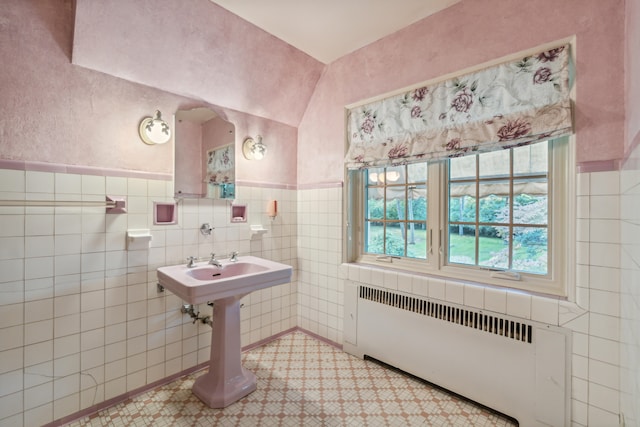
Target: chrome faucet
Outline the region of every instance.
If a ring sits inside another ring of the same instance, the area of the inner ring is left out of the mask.
[[[197,260],[197,258],[192,256],[188,256],[190,257],[187,257],[188,265],[187,263],[187,268],[191,268],[195,267],[195,263]]]
[[[236,262],[238,259],[238,255],[239,255],[238,251],[234,251],[231,253],[230,260],[232,262]]]
[[[208,263],[211,265],[213,265],[219,268],[223,268],[223,266],[220,261],[216,260],[215,257],[215,253],[211,253],[211,257]]]

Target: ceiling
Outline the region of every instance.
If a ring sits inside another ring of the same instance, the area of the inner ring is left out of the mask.
[[[327,64],[341,57],[456,3],[462,0],[281,0],[210,0],[215,3],[304,52],[321,62]]]

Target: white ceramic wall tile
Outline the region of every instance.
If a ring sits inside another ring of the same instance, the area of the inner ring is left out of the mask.
[[[78,334],[80,331],[79,322],[80,324],[80,318],[79,314],[73,314],[68,316],[56,317],[54,320],[54,337],[57,338],[65,336],[74,334]]]
[[[18,426],[22,426],[22,416],[24,396],[24,392],[18,392],[0,398],[0,413],[2,417],[0,422],[8,426],[13,425]],[[19,414],[19,420],[12,416]]]
[[[52,340],[53,338],[53,328],[50,320],[40,321],[25,324],[24,329],[24,344],[27,345],[45,341]]]
[[[429,283],[429,297],[438,299],[444,301],[445,299],[445,281],[440,279],[430,278]]]
[[[0,215],[0,237],[6,237],[25,236],[25,221],[27,217],[20,215]]]
[[[81,175],[81,189],[83,194],[100,195],[105,195],[106,189],[106,179],[104,176],[90,175]]]
[[[52,360],[53,356],[53,341],[51,340],[29,345],[24,347],[24,366],[26,367],[42,363],[48,361]]]
[[[620,175],[618,171],[613,171],[607,172],[592,173],[590,179],[590,195],[615,195],[619,194],[620,186]]]
[[[56,235],[69,234],[81,234],[82,230],[82,216],[78,214],[55,214],[55,220],[54,227]]]
[[[618,220],[604,219],[591,219],[589,226],[589,239],[591,242],[608,243],[613,243],[617,244],[620,243],[620,228]]]
[[[590,310],[595,313],[618,317],[620,316],[620,297],[619,293],[592,289],[590,293]]]
[[[597,266],[619,268],[620,266],[620,245],[608,243],[589,243],[589,264]]]
[[[55,193],[63,195],[74,194],[82,194],[82,176],[80,175],[73,174],[55,173]]]
[[[19,237],[0,237],[0,259],[4,260],[9,259],[25,258],[25,238],[21,236]]]
[[[80,352],[80,334],[74,334],[56,338],[54,341],[54,358],[57,359],[63,358]]]
[[[21,303],[17,304],[12,304],[0,305],[0,323],[4,328],[13,326],[22,325],[24,321],[24,304]]]
[[[0,374],[5,374],[9,372],[19,370],[24,367],[23,360],[24,355],[24,351],[23,347],[22,347],[12,349],[0,352]],[[11,390],[8,392],[12,392],[16,390]]]
[[[0,260],[0,283],[11,282],[24,279],[24,264],[23,260],[19,259],[12,259],[8,260]]]
[[[595,195],[590,197],[589,217],[593,219],[620,219],[620,196],[616,195]]]
[[[39,300],[27,302],[24,305],[25,315],[24,322],[27,323],[53,319],[54,315],[54,301],[51,299],[45,299],[43,300]]]
[[[21,391],[23,388],[24,383],[23,380],[23,370],[21,369],[7,372],[4,373],[0,372],[0,397],[5,396]]]
[[[576,194],[579,196],[588,196],[590,193],[590,178],[591,178],[589,173],[581,173],[576,175]]]
[[[487,288],[485,291],[485,309],[499,313],[506,313],[507,309],[507,292],[501,289]]]
[[[446,281],[445,286],[445,299],[446,301],[458,304],[464,304],[464,286],[462,283],[451,281]]]
[[[21,325],[16,326],[8,327],[0,329],[0,352],[10,349],[21,347],[24,345],[24,331]]]
[[[590,359],[596,360],[613,365],[617,365],[619,362],[619,342],[612,340],[598,337],[593,335],[589,337],[589,355]]]
[[[506,314],[526,319],[531,319],[531,313],[532,299],[531,295],[525,293],[515,292],[506,292]]]
[[[531,314],[532,321],[533,320],[554,325],[558,325],[558,301],[550,298],[535,296],[532,297]]]
[[[53,380],[44,384],[30,388],[24,390],[24,402],[25,410],[27,410],[41,406],[53,400]]]
[[[0,192],[24,192],[26,188],[26,179],[24,171],[12,170],[8,170],[0,169]]]
[[[55,177],[53,173],[49,172],[31,171],[26,171],[26,192],[33,193],[47,193],[51,194],[54,193],[54,181]]]

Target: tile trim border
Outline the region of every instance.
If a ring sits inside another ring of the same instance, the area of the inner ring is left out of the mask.
[[[0,159],[0,169],[61,173],[89,175],[116,177],[162,180],[171,181],[173,178],[173,174],[169,173],[151,172],[121,169],[87,166],[71,165],[52,163]]]

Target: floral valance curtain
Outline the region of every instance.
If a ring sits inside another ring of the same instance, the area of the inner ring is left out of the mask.
[[[349,147],[345,162],[348,168],[353,169],[401,164],[430,159],[443,159],[514,147],[568,134],[572,131],[571,102],[569,96],[569,44],[499,65],[349,109],[347,123]]]
[[[220,148],[207,151],[206,179],[209,184],[220,184],[235,183],[235,154],[234,145],[232,144]]]

